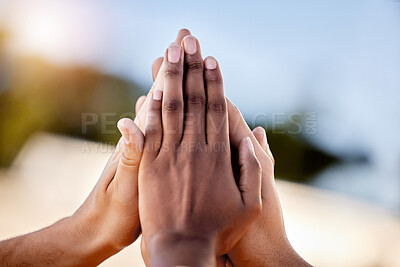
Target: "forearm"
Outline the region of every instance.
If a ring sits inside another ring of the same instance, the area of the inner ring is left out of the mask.
[[[109,256],[115,253],[111,248],[104,245],[101,240],[94,238],[94,233],[91,233],[90,226],[78,225],[73,218],[69,217],[39,231],[0,242],[0,266],[80,266],[97,265]]]
[[[162,236],[157,236],[149,245],[150,266],[154,267],[171,266],[216,266],[216,259],[214,243],[206,239],[198,238],[189,238],[178,235],[164,235]]]

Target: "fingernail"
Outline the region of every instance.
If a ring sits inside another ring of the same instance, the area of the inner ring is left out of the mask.
[[[211,70],[216,68],[217,64],[216,60],[212,57],[207,57],[205,60],[205,67],[206,69],[210,69]]]
[[[163,91],[162,91],[158,89],[156,89],[153,93],[153,99],[159,101],[163,98],[162,97]]]
[[[254,148],[252,143],[250,137],[246,137],[246,140],[245,140],[249,149],[253,155],[254,154],[255,154]]]
[[[186,36],[184,39],[184,48],[186,53],[191,54],[195,54],[197,51],[197,43],[195,37],[191,36]]]
[[[168,61],[172,63],[176,63],[179,62],[180,57],[181,53],[181,49],[180,46],[174,43],[170,45],[168,49]]]

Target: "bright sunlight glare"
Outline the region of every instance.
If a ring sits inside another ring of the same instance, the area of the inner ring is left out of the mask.
[[[61,12],[55,5],[46,6],[46,7],[31,4],[18,9],[11,22],[12,30],[12,34],[14,41],[14,48],[17,52],[37,54],[53,57],[57,57],[57,54],[68,52],[68,41],[72,36],[72,30],[65,12]]]
[[[96,6],[82,3],[77,0],[64,1],[48,0],[24,0],[24,4],[14,5],[11,13],[6,20],[10,27],[12,39],[10,48],[16,53],[42,56],[53,61],[63,63],[92,61],[98,57],[106,42],[102,41],[104,28],[103,22],[96,12]]]
[[[59,18],[53,14],[39,15],[41,14],[33,14],[21,23],[21,30],[19,38],[21,45],[26,45],[29,50],[45,53],[61,52],[61,49],[63,49],[63,45],[67,43],[68,28],[66,24]]]

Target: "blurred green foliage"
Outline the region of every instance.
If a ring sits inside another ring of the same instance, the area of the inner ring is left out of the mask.
[[[100,115],[106,113],[112,113],[114,116],[109,117],[110,123],[117,122],[119,117],[126,112],[134,112],[134,104],[139,95],[144,93],[135,83],[113,76],[104,74],[92,68],[76,67],[57,67],[37,58],[10,59],[2,52],[2,38],[0,33],[0,78],[2,87],[0,91],[0,166],[8,166],[12,161],[28,137],[36,131],[49,131],[104,142],[115,142],[119,136],[116,130],[106,134],[101,133],[101,122],[89,127],[86,133],[82,132],[82,115],[87,113]]]
[[[53,65],[39,58],[7,58],[2,47],[6,36],[0,29],[0,166],[9,166],[29,136],[36,131],[47,131],[101,142],[116,143],[120,135],[116,129],[115,125],[119,118],[128,114],[134,116],[134,103],[145,91],[133,82],[102,73],[92,68],[78,67],[62,67]],[[276,175],[290,180],[305,181],[337,159],[319,150],[307,143],[301,135],[291,135],[287,133],[291,125],[286,125],[283,132],[268,130],[268,140],[276,161]],[[87,127],[83,123],[83,119],[87,114],[90,119],[96,116],[99,121]]]
[[[331,155],[330,155],[308,143],[301,135],[287,134],[278,133],[275,131],[267,130],[268,142],[276,163],[275,170],[276,176],[285,179],[298,182],[304,182],[310,179],[319,172],[333,163],[338,162],[337,158]]]

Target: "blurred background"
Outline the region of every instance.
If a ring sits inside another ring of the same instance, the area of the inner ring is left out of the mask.
[[[180,28],[187,28],[200,40],[203,56],[212,55],[218,59],[223,73],[226,94],[241,111],[251,127],[262,126],[267,129],[270,146],[276,160],[276,170],[289,236],[294,245],[311,263],[336,266],[351,262],[358,266],[393,266],[400,263],[399,225],[400,203],[400,59],[400,2],[392,0],[286,1],[181,1],[68,0],[0,0],[0,188],[1,210],[0,228],[2,238],[32,230],[74,211],[92,188],[120,135],[114,125],[123,116],[134,117],[134,103],[140,95],[146,94],[152,85],[151,64],[156,57],[161,56]],[[26,206],[30,198],[38,200],[36,214],[44,207],[43,202],[51,202],[54,212],[39,218],[26,221]],[[126,261],[121,257],[120,265],[129,263],[129,254],[125,253]],[[26,223],[15,227],[15,220],[22,220]],[[99,119],[94,123],[88,123],[88,117]],[[71,188],[66,185],[62,177],[71,182]],[[55,179],[53,168],[59,176]]]

